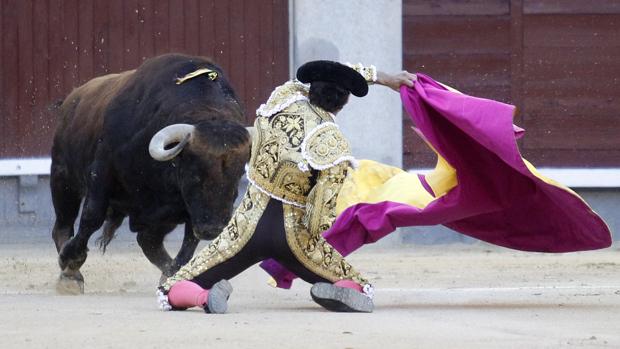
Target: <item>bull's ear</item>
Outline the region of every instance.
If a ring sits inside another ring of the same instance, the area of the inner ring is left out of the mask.
[[[172,159],[178,155],[191,140],[195,131],[195,126],[187,124],[174,124],[164,128],[155,134],[152,138],[149,145],[149,152],[152,158],[159,161],[167,161]],[[179,143],[170,149],[166,149],[167,146],[174,143]]]

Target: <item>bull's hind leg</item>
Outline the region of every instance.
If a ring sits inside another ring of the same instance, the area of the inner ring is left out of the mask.
[[[52,236],[58,253],[60,254],[62,247],[74,236],[74,224],[78,214],[81,202],[81,197],[78,189],[73,187],[74,183],[69,179],[65,167],[55,162],[52,162],[50,182],[52,199],[56,217],[55,223],[52,232]],[[61,275],[57,285],[57,292],[64,294],[75,294],[83,292],[83,277],[79,270],[75,270],[69,277]]]
[[[108,244],[114,239],[116,231],[121,225],[125,217],[124,214],[110,207],[108,210],[107,215],[103,229],[102,235],[97,239],[97,243],[104,254],[106,252]]]
[[[56,217],[55,223],[52,232],[52,236],[58,253],[66,241],[70,239],[74,234],[74,224],[78,214],[81,202],[81,196],[78,188],[75,188],[73,183],[68,177],[66,166],[60,165],[55,160],[51,167],[50,185],[51,191],[51,195]]]
[[[78,232],[74,237],[69,240],[63,245],[59,254],[59,265],[61,269],[61,274],[57,285],[57,289],[60,293],[77,294],[84,292],[84,280],[79,270],[86,260],[88,251],[87,244],[92,234],[101,227],[105,219],[108,205],[108,201],[105,172],[92,169],[88,192],[83,207]]]

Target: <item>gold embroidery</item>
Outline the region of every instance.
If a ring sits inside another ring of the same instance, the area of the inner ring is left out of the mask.
[[[290,148],[295,148],[300,146],[305,134],[303,115],[297,114],[280,113],[272,117],[271,126],[273,130],[281,131],[284,136],[280,138],[283,145],[290,144]]]
[[[311,175],[310,171],[301,171],[298,164],[303,161],[301,146],[308,130],[314,129],[322,123],[334,121],[328,113],[312,106],[306,101],[297,101],[279,113],[271,117],[258,117],[255,122],[255,135],[252,141],[252,153],[249,166],[248,175],[249,180],[276,198],[282,201],[304,206],[306,202],[306,198],[311,188],[310,179]]]
[[[362,278],[358,272],[330,245],[325,240],[319,233],[312,233],[304,226],[303,222],[305,210],[289,205],[283,204],[284,215],[284,219],[287,241],[291,250],[297,259],[308,269],[321,277],[333,282],[345,279],[352,280],[360,285],[364,285],[368,283],[367,279]]]
[[[330,228],[336,217],[336,208],[338,193],[345,180],[348,168],[347,164],[343,163],[320,172],[316,183],[308,196],[306,210],[306,214],[304,218],[304,222],[310,232],[316,234],[320,234]]]

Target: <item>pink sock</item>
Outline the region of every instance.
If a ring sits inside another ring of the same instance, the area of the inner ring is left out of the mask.
[[[191,281],[184,280],[176,283],[172,286],[168,294],[168,300],[171,306],[179,308],[202,307],[207,301],[209,291],[204,289],[197,284]]]
[[[341,280],[334,283],[335,286],[343,287],[344,288],[348,288],[356,290],[360,292],[362,292],[363,289],[362,286],[355,282],[351,280],[348,280],[344,279],[346,280]]]

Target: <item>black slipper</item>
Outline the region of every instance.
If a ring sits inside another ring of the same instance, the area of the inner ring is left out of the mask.
[[[369,313],[373,311],[374,305],[372,299],[357,290],[341,287],[328,283],[315,283],[311,289],[311,295],[314,301],[326,309],[331,311],[340,312],[362,312]]]
[[[233,290],[231,285],[228,281],[224,279],[216,283],[209,291],[207,302],[204,306],[204,310],[206,313],[221,314],[225,313],[227,310],[227,301],[229,297]]]

